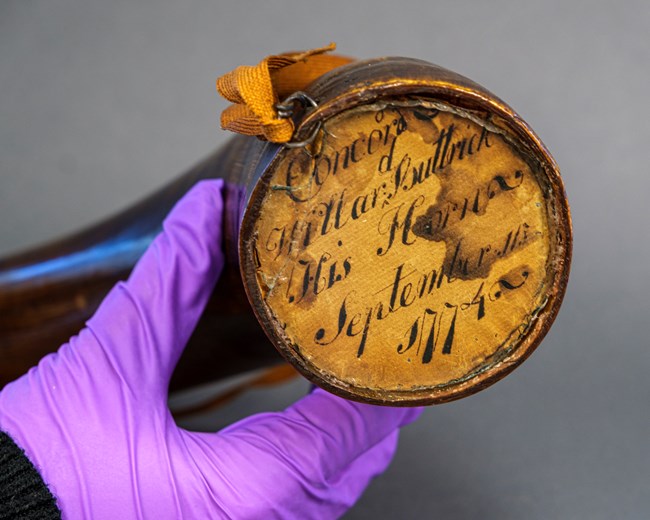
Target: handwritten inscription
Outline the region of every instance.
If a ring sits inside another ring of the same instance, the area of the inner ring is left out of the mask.
[[[423,102],[381,107],[369,107],[339,115],[326,123],[319,150],[294,149],[276,166],[255,233],[259,286],[265,301],[300,355],[331,375],[370,388],[397,389],[445,384],[481,368],[499,350],[507,347],[538,305],[548,252],[546,209],[534,166],[486,121],[482,124],[451,109]]]

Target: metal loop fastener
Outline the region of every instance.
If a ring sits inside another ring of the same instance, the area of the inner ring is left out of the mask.
[[[295,102],[299,102],[305,109],[310,108],[316,108],[319,106],[314,99],[304,92],[298,91],[290,95],[281,103],[276,104],[275,107],[280,118],[290,118],[294,116],[295,108]],[[305,140],[297,142],[290,142],[284,143],[284,146],[288,148],[300,148],[312,143],[315,139],[323,124],[319,121],[310,134]]]

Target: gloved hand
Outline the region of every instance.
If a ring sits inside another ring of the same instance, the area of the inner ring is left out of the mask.
[[[395,452],[399,428],[418,417],[419,409],[392,409],[349,402],[317,389],[283,412],[254,415],[217,433],[193,433],[177,427],[166,405],[168,384],[174,368],[218,279],[224,260],[221,248],[222,181],[202,181],[177,204],[164,223],[164,228],[137,265],[127,282],[115,285],[87,326],[54,354],[48,356],[21,378],[5,387],[0,394],[0,427],[23,449],[50,488],[65,519],[194,518],[329,518],[341,515],[357,500],[372,478],[386,468]]]

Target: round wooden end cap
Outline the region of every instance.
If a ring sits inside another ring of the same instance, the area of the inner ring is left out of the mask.
[[[431,95],[377,97],[370,102],[325,113],[318,139],[311,146],[280,152],[255,189],[242,227],[241,252],[245,285],[259,319],[277,349],[311,381],[345,397],[370,403],[400,405],[432,404],[470,395],[504,376],[525,359],[540,342],[558,311],[568,276],[571,232],[568,209],[556,165],[534,135],[518,118],[486,105],[480,110]]]

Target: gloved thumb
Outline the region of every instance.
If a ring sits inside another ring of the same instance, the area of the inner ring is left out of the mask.
[[[86,333],[92,333],[111,363],[127,382],[137,382],[136,386],[149,385],[165,390],[174,368],[212,292],[223,266],[222,236],[223,180],[203,180],[191,189],[175,206],[163,223],[163,230],[155,239],[133,269],[128,281],[118,283],[106,297],[93,317],[88,321]]]

